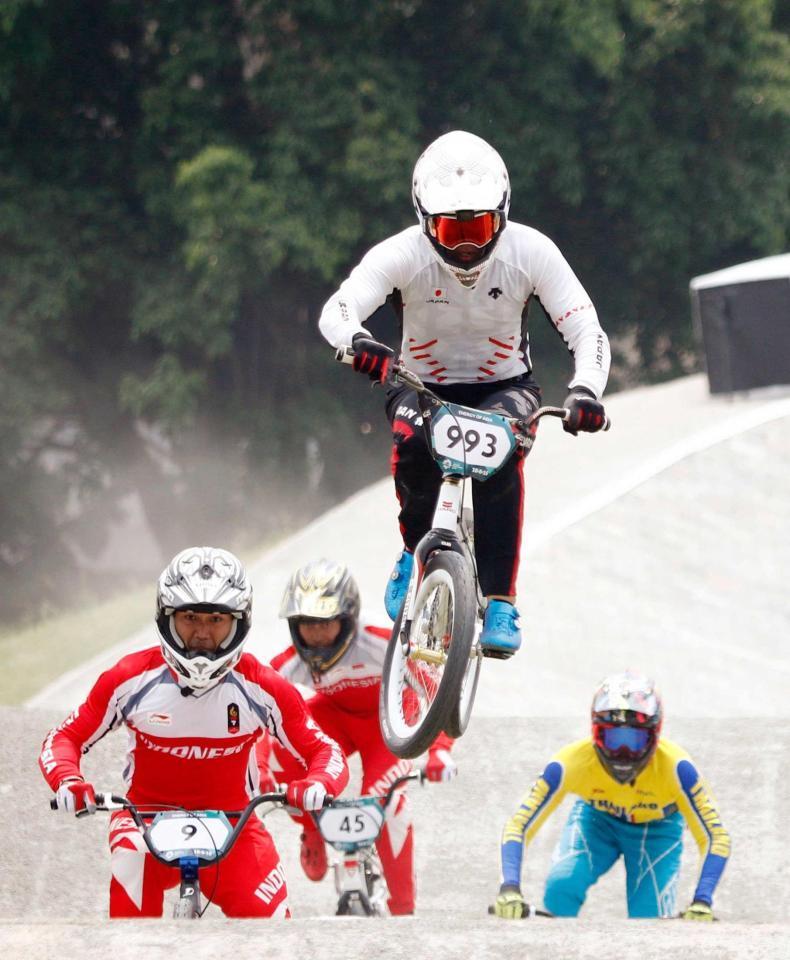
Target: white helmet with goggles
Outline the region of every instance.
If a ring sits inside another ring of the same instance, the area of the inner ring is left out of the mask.
[[[423,231],[443,263],[464,285],[475,286],[507,222],[510,202],[510,183],[506,167],[499,153],[481,138],[464,131],[453,131],[440,137],[428,146],[418,160],[413,173],[413,201]]]
[[[635,671],[628,671],[605,678],[592,699],[592,738],[594,748],[603,766],[614,779],[621,783],[632,782],[649,762],[657,747],[663,718],[662,701],[652,680]]]
[[[205,690],[217,684],[239,661],[244,643],[251,625],[252,589],[243,565],[232,553],[223,549],[208,547],[190,547],[177,554],[164,570],[158,581],[156,615],[164,659],[174,672],[180,686],[194,690]],[[174,613],[186,610],[197,613],[228,613],[233,619],[229,633],[214,651],[189,649],[175,627]]]

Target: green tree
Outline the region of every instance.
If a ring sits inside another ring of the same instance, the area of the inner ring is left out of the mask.
[[[789,213],[787,157],[790,153],[790,61],[786,10],[771,0],[466,0],[294,0],[287,5],[249,0],[11,0],[0,9],[0,358],[2,364],[0,482],[15,495],[0,506],[0,564],[4,598],[21,611],[73,593],[81,578],[68,545],[98,551],[124,494],[138,493],[165,554],[183,545],[184,537],[265,537],[380,474],[388,441],[379,397],[335,365],[314,327],[322,302],[367,247],[414,221],[409,196],[410,171],[421,148],[446,129],[466,128],[494,142],[512,171],[514,219],[532,224],[556,239],[589,290],[619,350],[613,384],[653,380],[696,368],[699,358],[689,322],[688,279],[696,273],[786,249]],[[569,365],[540,316],[533,318],[538,379],[559,390]],[[375,321],[391,340],[397,335],[385,310]]]

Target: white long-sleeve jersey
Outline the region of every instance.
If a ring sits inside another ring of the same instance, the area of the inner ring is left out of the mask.
[[[402,354],[406,364],[428,383],[469,383],[504,380],[532,370],[526,326],[526,311],[531,296],[538,299],[574,356],[575,372],[568,386],[586,386],[600,398],[605,388],[610,364],[610,347],[588,294],[555,244],[547,236],[525,225],[509,221],[474,287],[466,287],[451,274],[417,224],[373,247],[324,306],[319,322],[320,331],[334,348],[349,346],[355,333],[367,333],[363,324],[392,294],[402,321]]]

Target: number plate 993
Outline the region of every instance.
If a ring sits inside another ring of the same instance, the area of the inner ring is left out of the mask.
[[[516,442],[508,419],[499,415],[447,403],[431,418],[431,431],[434,455],[445,473],[456,472],[463,475],[484,479],[498,470],[508,459],[515,448]]]

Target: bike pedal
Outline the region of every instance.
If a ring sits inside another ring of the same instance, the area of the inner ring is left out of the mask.
[[[516,651],[506,651],[482,648],[482,656],[488,659],[505,660],[510,659]]]

